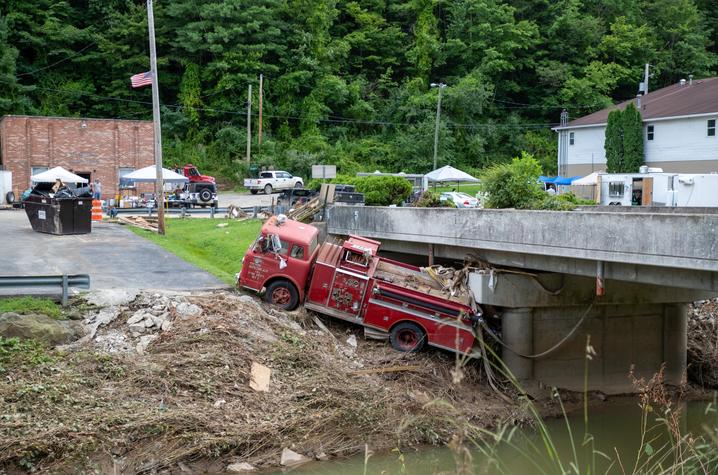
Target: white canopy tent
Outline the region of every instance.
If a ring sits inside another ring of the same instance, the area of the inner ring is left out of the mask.
[[[593,172],[593,173],[578,179],[572,181],[571,184],[573,186],[585,186],[596,185],[598,182],[599,172]]]
[[[65,169],[58,166],[30,177],[33,183],[48,183],[55,182],[58,178],[64,183],[88,183],[88,180]]]
[[[152,166],[145,167],[134,171],[122,177],[123,180],[135,182],[156,182],[156,168],[153,164]],[[162,175],[164,183],[185,183],[189,181],[186,177],[168,169],[162,168]]]
[[[477,183],[481,181],[467,173],[448,165],[446,165],[425,175],[425,179],[429,182],[437,183],[442,182],[456,182],[458,188],[458,184],[462,182],[467,183]]]

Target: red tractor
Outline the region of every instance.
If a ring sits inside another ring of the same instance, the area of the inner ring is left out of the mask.
[[[469,296],[460,294],[448,295],[440,285],[418,267],[378,256],[379,242],[353,235],[345,241],[318,243],[318,230],[313,226],[281,217],[271,217],[263,226],[260,235],[244,256],[242,269],[238,281],[239,286],[256,291],[265,291],[265,300],[290,311],[303,302],[306,309],[364,326],[366,336],[374,338],[389,339],[393,347],[400,351],[417,351],[428,345],[464,354],[474,354],[474,328],[480,320],[482,312],[472,310]]]

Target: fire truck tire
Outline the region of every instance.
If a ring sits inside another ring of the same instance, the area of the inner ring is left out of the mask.
[[[257,194],[259,190],[255,189],[251,189],[250,191],[252,195],[256,195]]]
[[[293,310],[297,307],[299,299],[298,293],[295,287],[291,282],[284,280],[279,280],[270,284],[267,288],[265,295],[265,300],[269,303],[280,307],[285,310]]]
[[[392,327],[390,334],[390,341],[393,348],[398,351],[405,352],[416,352],[421,350],[426,344],[426,335],[422,328],[416,324],[409,322],[402,322]]]
[[[264,188],[264,192],[267,196],[268,195],[272,194],[273,188],[271,184],[266,184]]]

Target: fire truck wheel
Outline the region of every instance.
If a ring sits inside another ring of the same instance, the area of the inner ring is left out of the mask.
[[[265,300],[269,303],[280,307],[285,310],[291,310],[295,309],[298,303],[298,294],[296,289],[293,284],[285,280],[280,280],[274,282],[268,286],[265,295]]]
[[[264,188],[264,192],[267,196],[268,195],[272,194],[273,188],[271,184],[266,184]]]
[[[424,331],[416,324],[409,322],[402,322],[393,327],[390,333],[390,341],[393,348],[402,352],[416,352],[421,350],[424,346],[426,342],[426,337]]]
[[[252,195],[256,195],[257,194],[259,190],[255,189],[251,189],[250,191]]]

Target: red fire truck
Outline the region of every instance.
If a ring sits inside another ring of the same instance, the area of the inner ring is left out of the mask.
[[[345,241],[318,243],[318,230],[312,226],[281,217],[271,217],[263,226],[260,235],[244,256],[238,285],[258,292],[265,291],[265,300],[288,310],[295,309],[302,301],[307,309],[364,326],[366,336],[374,338],[389,339],[393,347],[400,351],[419,351],[425,344],[466,354],[472,353],[474,342],[473,327],[481,316],[473,312],[466,295],[448,295],[434,279],[422,272],[420,268],[378,256],[379,242],[354,235]]]

